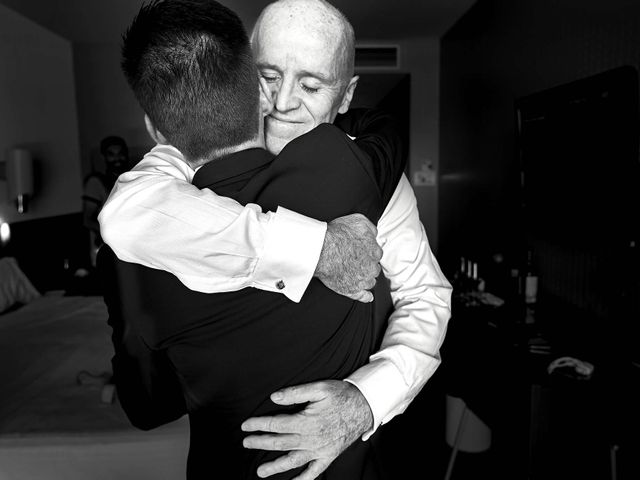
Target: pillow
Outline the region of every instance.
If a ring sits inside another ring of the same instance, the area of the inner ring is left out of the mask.
[[[35,288],[20,268],[14,257],[4,257],[0,259],[0,314],[17,304],[26,304],[35,299],[40,297],[41,295]]]

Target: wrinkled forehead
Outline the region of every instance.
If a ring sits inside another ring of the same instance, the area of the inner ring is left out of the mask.
[[[267,66],[274,67],[283,72],[288,71],[313,72],[322,77],[330,77],[337,82],[343,77],[344,63],[343,59],[344,55],[340,44],[333,39],[321,33],[315,34],[304,33],[298,34],[291,30],[261,29],[261,34],[256,37],[254,52],[259,67]]]
[[[333,16],[311,11],[299,12],[276,8],[269,10],[259,20],[254,29],[252,37],[252,45],[257,62],[275,65],[282,69],[295,67],[304,70],[315,69],[334,76],[336,80],[348,80],[352,74],[349,65],[348,48],[353,43],[348,41],[345,25]]]

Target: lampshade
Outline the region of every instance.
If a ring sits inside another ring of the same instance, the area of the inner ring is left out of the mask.
[[[33,160],[30,151],[23,148],[14,148],[9,151],[6,166],[6,176],[9,196],[9,200],[16,201],[19,214],[26,210],[26,202],[29,196],[33,195]]]
[[[11,237],[11,233],[9,224],[0,219],[0,247],[5,245],[9,242]]]

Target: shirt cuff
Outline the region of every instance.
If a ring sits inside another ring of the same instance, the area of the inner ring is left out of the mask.
[[[264,290],[280,292],[296,303],[300,301],[306,289],[314,274],[321,252],[326,232],[327,224],[323,222],[301,215],[279,206],[269,226],[267,237],[262,254],[254,273],[254,282]]]
[[[358,388],[369,404],[373,415],[373,428],[362,436],[362,440],[366,441],[377,429],[381,425],[397,414],[398,407],[401,410],[409,389],[397,367],[390,361],[383,359],[377,359],[371,361],[356,371],[345,380]]]

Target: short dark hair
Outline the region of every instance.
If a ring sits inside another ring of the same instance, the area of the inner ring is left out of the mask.
[[[210,159],[215,153],[256,138],[259,127],[258,113],[259,109],[258,75],[247,34],[241,20],[233,11],[213,0],[156,0],[142,6],[139,12],[123,36],[122,55],[122,69],[139,103],[156,127],[170,143],[180,150],[188,161]]]

